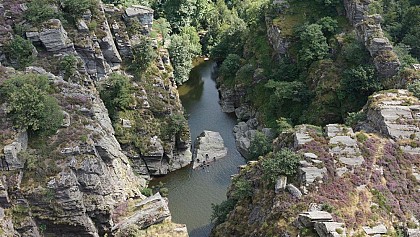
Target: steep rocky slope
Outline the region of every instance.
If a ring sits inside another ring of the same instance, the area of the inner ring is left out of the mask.
[[[226,220],[214,229],[213,236],[287,236],[299,234],[301,236],[346,236],[383,235],[394,236],[405,233],[406,236],[417,236],[420,231],[419,222],[420,178],[418,174],[420,155],[418,149],[420,125],[418,116],[419,100],[404,90],[383,91],[371,96],[362,113],[366,114],[366,120],[359,122],[358,127],[364,129],[356,132],[347,126],[335,124],[327,125],[324,129],[308,125],[297,126],[293,132],[283,133],[274,141],[275,151],[287,147],[297,152],[301,157],[296,175],[291,176],[279,175],[274,183],[266,179],[263,164],[270,156],[249,163],[240,169],[240,173],[233,178],[233,184],[228,194],[228,200],[235,200],[236,204],[227,216]],[[248,194],[238,199],[238,192],[244,191],[243,181],[251,186]]]
[[[15,130],[6,110],[8,102],[2,100],[0,108],[1,131],[0,142],[2,175],[1,186],[1,236],[187,236],[186,226],[172,223],[166,199],[157,194],[148,198],[140,192],[145,188],[150,175],[161,175],[189,164],[191,160],[189,129],[184,126],[180,133],[162,137],[159,129],[146,131],[129,129],[137,125],[164,124],[172,114],[182,114],[183,109],[176,90],[166,49],[156,46],[157,60],[153,65],[156,69],[150,77],[146,77],[139,83],[125,70],[132,58],[132,48],[136,45],[135,38],[150,32],[153,12],[148,9],[139,12],[137,8],[129,15],[127,11],[98,3],[95,8],[87,11],[73,23],[51,18],[37,25],[22,20],[27,9],[25,1],[2,1],[0,5],[0,63],[9,66],[17,66],[6,53],[7,42],[17,37],[13,29],[21,27],[23,35],[32,42],[35,59],[32,66],[17,70],[0,65],[0,84],[12,77],[23,74],[47,76],[54,91],[50,94],[57,99],[64,116],[63,125],[51,136],[35,136],[24,131]],[[129,77],[135,90],[133,95],[140,106],[130,108],[131,117],[111,118],[98,91],[112,72]],[[123,16],[138,18],[144,31],[131,36],[127,33]],[[147,148],[149,154],[122,140],[127,132],[136,137],[141,146]],[[75,68],[70,72],[63,69],[60,62],[71,56],[75,58]],[[56,11],[60,11],[60,6],[52,6]],[[159,144],[151,143],[151,139],[157,140]]]

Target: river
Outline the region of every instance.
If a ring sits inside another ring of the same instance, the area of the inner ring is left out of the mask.
[[[151,186],[162,181],[169,190],[169,208],[172,214],[172,220],[177,223],[183,223],[187,225],[190,237],[204,237],[209,236],[212,226],[210,219],[212,211],[211,207],[211,203],[220,203],[226,199],[226,195],[227,189],[230,184],[230,176],[238,172],[238,167],[246,162],[236,149],[234,136],[232,130],[236,123],[236,119],[234,115],[223,113],[219,104],[219,99],[215,81],[212,76],[215,67],[214,63],[208,61],[200,64],[191,70],[190,79],[186,83],[178,88],[181,100],[184,107],[189,115],[188,121],[193,141],[204,130],[218,131],[223,138],[228,151],[227,157],[219,160],[211,164],[209,168],[205,170],[200,169],[192,170],[191,165],[161,178],[154,179],[150,184]]]

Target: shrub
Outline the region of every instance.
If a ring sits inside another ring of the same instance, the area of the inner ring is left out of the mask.
[[[8,80],[3,84],[1,92],[8,99],[7,112],[12,120],[15,127],[19,129],[23,129],[38,133],[51,133],[56,131],[62,123],[63,115],[56,99],[48,94],[51,89],[47,77],[33,74],[28,74],[24,75],[16,76]]]
[[[409,91],[413,93],[413,95],[417,97],[418,98],[420,98],[420,81],[416,81],[408,85],[408,87],[407,87]]]
[[[133,93],[133,88],[129,78],[123,75],[114,73],[109,76],[109,77],[100,90],[100,96],[108,110],[111,118],[115,118],[116,112],[119,110],[125,110],[136,103]]]
[[[290,119],[284,118],[285,117],[280,117],[280,118],[276,120],[276,129],[278,133],[281,133],[289,130],[293,128],[293,125],[292,127]]]
[[[57,18],[58,13],[57,13],[51,5],[49,0],[34,0],[27,4],[27,8],[28,8],[24,15],[26,20],[34,24],[39,24],[45,21],[53,18]]]
[[[29,65],[35,60],[35,56],[33,54],[33,50],[34,48],[31,42],[19,36],[16,36],[10,43],[6,45],[5,52],[6,50],[6,54],[11,62],[16,65],[17,68],[20,69],[24,68]]]
[[[140,36],[139,41],[139,43],[133,47],[133,55],[134,59],[131,65],[131,66],[136,72],[140,73],[144,73],[149,67],[156,59],[157,55],[155,51],[152,46],[152,43],[150,38],[145,36]]]
[[[363,143],[366,141],[367,141],[368,137],[365,133],[361,132],[360,132],[356,134],[356,138],[358,142]]]
[[[299,155],[292,151],[288,149],[283,149],[278,152],[269,154],[262,162],[263,178],[273,183],[277,180],[278,176],[281,175],[291,176],[295,174],[297,170],[299,163],[300,159],[300,155]]]
[[[239,55],[235,54],[229,54],[225,60],[223,62],[220,68],[220,75],[226,79],[233,79],[235,76],[237,71],[240,69],[241,65],[241,58]]]
[[[153,190],[150,188],[143,188],[141,191],[142,194],[148,197],[153,195]]]
[[[232,198],[238,200],[240,200],[246,198],[251,197],[253,193],[251,183],[247,180],[243,178],[240,178],[234,182],[234,190],[232,194]]]
[[[362,111],[358,111],[360,112],[350,112],[345,120],[345,124],[350,127],[352,127],[356,125],[360,122],[365,120],[366,118],[366,113]]]
[[[249,149],[249,155],[248,159],[250,160],[254,160],[258,159],[259,156],[261,156],[265,155],[272,150],[272,147],[269,140],[267,138],[263,132],[257,131],[251,142]]]
[[[61,0],[62,6],[63,6],[63,10],[71,15],[75,18],[80,16],[88,10],[93,8],[97,2],[94,0]]]
[[[212,210],[211,221],[215,221],[216,226],[217,225],[222,223],[226,221],[227,218],[229,213],[233,210],[237,202],[238,201],[231,199],[229,199],[219,204],[213,204],[212,202],[211,206]]]
[[[64,71],[64,79],[68,79],[73,76],[76,72],[77,66],[77,58],[73,55],[65,55],[60,62],[60,69]]]

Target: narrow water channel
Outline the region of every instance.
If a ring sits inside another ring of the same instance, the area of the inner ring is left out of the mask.
[[[185,168],[171,173],[164,177],[153,180],[150,185],[154,185],[162,181],[169,190],[169,205],[172,215],[172,220],[177,223],[186,223],[190,237],[205,237],[209,236],[212,226],[210,219],[212,211],[211,207],[211,203],[219,203],[225,200],[227,188],[230,183],[230,175],[237,173],[237,167],[245,163],[244,160],[236,149],[232,130],[236,122],[235,116],[221,112],[216,84],[212,76],[214,70],[215,64],[211,62],[204,62],[193,69],[190,75],[190,80],[179,88],[179,92],[181,100],[189,116],[189,124],[193,141],[204,130],[218,131],[223,138],[228,151],[227,157],[217,161],[204,170],[200,169],[192,170],[190,165]]]

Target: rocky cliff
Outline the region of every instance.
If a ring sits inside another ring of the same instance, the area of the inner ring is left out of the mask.
[[[228,193],[228,201],[236,203],[226,217],[226,221],[218,225],[213,231],[213,236],[289,236],[293,235],[308,236],[372,236],[404,234],[408,236],[417,236],[420,232],[419,220],[420,216],[419,192],[420,182],[419,175],[420,155],[418,149],[418,133],[420,129],[418,114],[419,100],[404,90],[383,91],[372,95],[361,113],[366,114],[366,119],[359,121],[357,131],[343,125],[331,124],[322,129],[309,125],[296,126],[293,132],[282,133],[274,142],[274,153],[284,148],[292,149],[301,157],[295,175],[278,174],[274,181],[267,180],[267,166],[270,155],[261,158],[257,161],[252,161],[240,168],[239,174],[233,177],[233,184]]]
[[[33,44],[35,59],[32,66],[18,70],[0,65],[0,84],[11,77],[23,74],[46,75],[53,89],[52,96],[57,99],[64,116],[63,124],[55,134],[47,137],[28,135],[26,131],[15,130],[6,110],[7,101],[3,101],[0,107],[1,134],[0,141],[2,177],[1,183],[0,234],[4,236],[187,236],[186,226],[172,223],[166,199],[157,194],[149,198],[140,193],[146,186],[149,175],[160,175],[187,165],[191,162],[190,141],[188,128],[183,127],[182,136],[178,133],[163,137],[158,129],[145,132],[131,131],[144,146],[148,153],[140,151],[121,140],[128,129],[137,125],[131,118],[112,119],[99,94],[98,90],[113,72],[133,78],[121,65],[128,65],[132,57],[132,47],[136,45],[136,37],[150,32],[154,13],[140,7],[121,9],[98,2],[95,8],[87,11],[72,22],[65,22],[61,19],[49,19],[37,25],[22,20],[27,9],[25,1],[3,1],[0,5],[0,62],[5,65],[14,66],[5,52],[7,42],[16,37],[13,27],[21,26],[23,35]],[[132,80],[136,98],[142,106],[130,108],[131,113],[144,124],[153,123],[158,124],[168,120],[173,113],[182,114],[183,109],[176,90],[166,49],[156,46],[157,58],[157,70],[153,76],[144,78],[141,85]],[[136,35],[129,35],[126,30],[126,17],[139,18],[143,31]],[[69,72],[60,67],[60,62],[70,56],[75,58],[75,68]],[[52,8],[60,12],[60,5]]]

